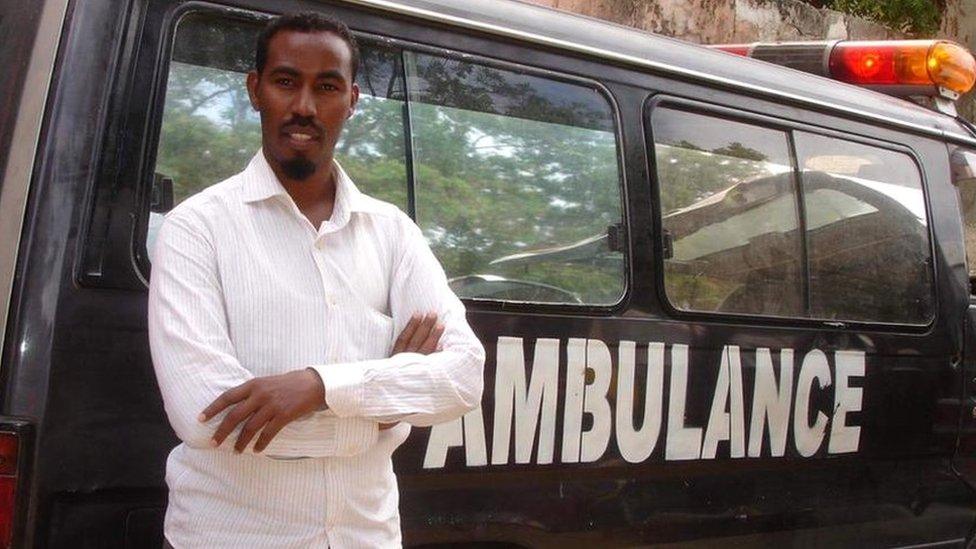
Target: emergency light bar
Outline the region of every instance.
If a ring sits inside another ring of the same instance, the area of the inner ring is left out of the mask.
[[[901,40],[897,41],[839,41],[713,45],[709,47],[737,55],[754,58],[898,96],[941,96],[954,99],[970,90],[976,82],[976,61],[971,53],[957,43],[941,40]]]

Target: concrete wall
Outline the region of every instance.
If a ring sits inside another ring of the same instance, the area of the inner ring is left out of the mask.
[[[797,0],[529,0],[533,3],[590,16],[698,43],[714,43],[830,39],[838,38],[855,39],[875,39],[900,37],[901,35],[880,25],[835,11],[818,9]]]
[[[960,43],[965,46],[972,52],[976,52],[976,0],[948,0],[943,19],[942,28],[940,32],[940,37],[950,39]],[[970,121],[976,121],[976,91],[972,91],[959,102],[959,112]]]

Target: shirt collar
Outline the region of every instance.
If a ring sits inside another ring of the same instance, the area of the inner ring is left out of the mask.
[[[247,203],[261,201],[278,195],[287,195],[286,191],[277,178],[264,156],[263,151],[259,149],[243,172],[242,200]]]
[[[242,190],[242,199],[247,203],[257,202],[275,197],[279,197],[293,203],[287,192],[280,182],[264,156],[263,151],[259,150],[249,163],[243,174],[244,180]],[[374,202],[360,192],[351,179],[337,161],[333,160],[332,168],[335,174],[336,188],[336,197],[332,217],[326,224],[338,229],[347,223],[351,214],[355,212],[373,213],[377,211]]]

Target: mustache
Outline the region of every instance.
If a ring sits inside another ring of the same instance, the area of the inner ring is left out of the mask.
[[[306,129],[310,128],[315,130],[319,135],[323,135],[326,133],[324,128],[311,116],[307,116],[293,115],[290,119],[283,124],[281,128],[284,132],[291,130],[302,129]]]

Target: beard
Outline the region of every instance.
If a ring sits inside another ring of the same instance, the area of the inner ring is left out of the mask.
[[[281,162],[281,169],[288,178],[293,180],[302,181],[310,177],[316,170],[316,165],[308,159],[299,157]]]

